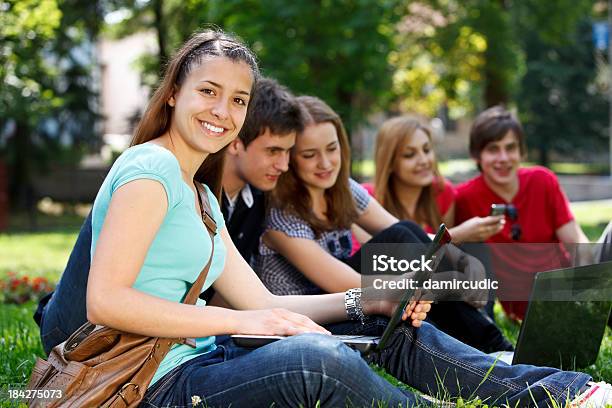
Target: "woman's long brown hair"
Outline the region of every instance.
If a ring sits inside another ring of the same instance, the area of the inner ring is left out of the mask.
[[[303,219],[310,225],[317,236],[322,232],[331,230],[349,228],[358,216],[356,205],[349,187],[350,165],[350,148],[346,131],[338,114],[321,99],[310,96],[301,96],[296,98],[303,108],[306,119],[305,127],[325,123],[331,123],[335,128],[338,138],[341,156],[341,164],[339,173],[335,184],[324,192],[327,206],[326,216],[328,220],[320,220],[313,211],[310,195],[302,180],[297,176],[294,159],[290,161],[288,171],[280,176],[277,186],[271,195],[271,205],[294,214]]]
[[[251,69],[253,80],[253,87],[259,76],[259,71],[255,56],[241,41],[219,30],[209,29],[196,33],[180,48],[169,62],[164,75],[135,129],[131,145],[132,146],[144,143],[161,136],[168,131],[171,121],[173,108],[168,104],[168,100],[178,91],[190,72],[205,62],[205,58],[210,56],[225,57],[235,62],[245,62]],[[195,180],[206,184],[220,200],[221,184],[225,154],[225,147],[219,151],[208,156],[196,173]]]
[[[412,137],[417,130],[423,131],[432,143],[431,131],[415,117],[409,116],[401,116],[387,120],[380,128],[376,139],[375,158],[375,196],[384,208],[399,219],[410,219],[422,225],[437,226],[441,221],[441,216],[436,201],[436,193],[444,186],[444,181],[438,170],[437,161],[434,160],[434,173],[436,177],[433,183],[423,188],[419,196],[414,214],[409,214],[407,210],[399,198],[393,183],[394,176],[393,172],[394,164],[398,151],[406,140]]]

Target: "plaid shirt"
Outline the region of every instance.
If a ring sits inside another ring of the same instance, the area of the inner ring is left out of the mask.
[[[272,293],[279,295],[292,295],[319,294],[323,291],[309,280],[284,257],[269,247],[260,238],[259,255],[255,264],[255,269],[260,278]],[[289,237],[313,240],[327,252],[338,259],[343,260],[350,257],[352,246],[350,229],[341,229],[322,232],[317,239],[311,226],[304,220],[297,216],[276,208],[271,208],[268,213],[265,224],[265,230],[273,230],[282,232]],[[350,188],[359,214],[363,212],[369,203],[371,198],[365,189],[354,180],[349,179]]]

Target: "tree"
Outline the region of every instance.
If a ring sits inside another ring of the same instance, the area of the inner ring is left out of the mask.
[[[327,0],[288,3],[280,0],[263,2],[252,2],[251,7],[244,8],[249,12],[231,16],[223,24],[229,29],[236,32],[252,43],[261,61],[264,72],[278,79],[296,92],[319,96],[339,112],[350,128],[364,121],[367,114],[385,104],[389,100],[392,70],[388,62],[388,56],[393,47],[392,38],[395,24],[398,20],[397,2],[388,0],[379,1],[369,0],[356,1],[342,0]],[[221,2],[227,10],[236,9],[237,1]]]
[[[386,59],[391,49],[394,23],[398,19],[397,0],[323,0],[308,2],[289,2],[278,0],[257,1],[251,0],[220,0],[179,2],[174,0],[147,2],[128,1],[121,3],[131,16],[120,33],[122,35],[141,29],[153,28],[157,36],[166,38],[165,46],[158,42],[164,52],[153,59],[159,61],[195,30],[207,24],[214,24],[243,38],[257,53],[264,73],[273,76],[296,92],[319,96],[340,113],[349,126],[363,121],[368,113],[384,104],[388,98],[392,71]],[[149,71],[156,65],[147,58]]]
[[[51,160],[74,151],[70,146],[78,148],[96,139],[96,93],[91,88],[91,68],[94,62],[95,40],[102,14],[97,2],[83,2],[75,0],[21,0],[17,1],[0,1],[0,42],[2,46],[0,70],[0,79],[4,85],[0,90],[0,131],[6,140],[0,144],[0,153],[6,158],[9,168],[9,191],[15,205],[32,207],[32,181],[38,171]]]
[[[521,83],[520,91],[517,96],[517,104],[526,130],[528,146],[538,152],[538,162],[544,165],[549,165],[551,151],[576,157],[581,153],[587,154],[599,151],[606,151],[607,109],[607,102],[604,94],[595,84],[597,69],[591,34],[591,22],[586,19],[564,34],[565,40],[552,42],[534,30],[524,31],[523,38],[526,54],[527,72]]]
[[[596,0],[558,0],[552,8],[548,0],[528,0],[511,2],[504,0],[423,0],[409,3],[407,14],[398,28],[397,51],[392,54],[392,62],[396,69],[394,84],[402,110],[415,110],[431,116],[441,104],[447,102],[456,115],[501,103],[517,107],[525,125],[529,146],[537,152],[540,163],[548,164],[551,152],[567,153],[579,151],[596,151],[605,145],[606,105],[601,90],[596,84],[597,72],[590,31],[590,21]]]
[[[398,25],[395,40],[396,45],[389,58],[395,71],[393,79],[393,90],[398,102],[397,110],[415,112],[432,117],[443,103],[448,104],[452,111],[461,115],[480,104],[481,83],[483,78],[484,54],[487,45],[486,38],[463,23],[465,11],[457,4],[450,3],[445,6],[423,2],[412,2],[408,6],[404,17]]]
[[[16,2],[0,2],[0,8],[4,9],[0,17],[0,42],[4,51],[0,54],[2,60],[0,66],[0,80],[4,84],[0,89],[0,125],[4,132],[11,135],[3,149],[3,154],[7,160],[11,177],[9,184],[9,190],[20,203],[25,202],[32,171],[32,133],[39,123],[40,118],[49,113],[55,105],[59,104],[59,99],[50,86],[48,79],[53,75],[54,67],[44,58],[43,51],[49,51],[49,40],[55,36],[61,20],[61,12],[56,1],[52,0],[41,1],[27,0]]]
[[[424,0],[420,2],[408,2],[408,12],[399,27],[396,40],[397,51],[391,58],[396,69],[394,89],[402,102],[403,109],[419,111],[431,116],[442,103],[447,103],[459,115],[488,106],[509,102],[512,96],[511,92],[520,77],[522,55],[517,43],[508,6],[501,0]]]

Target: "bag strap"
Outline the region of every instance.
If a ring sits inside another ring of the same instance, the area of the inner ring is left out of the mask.
[[[214,240],[217,230],[217,226],[215,221],[212,216],[212,212],[208,198],[208,195],[200,182],[194,182],[198,195],[202,220],[206,227],[211,239],[211,255],[209,260],[200,274],[189,290],[183,301],[186,304],[195,304],[204,284],[213,259],[214,249]]]

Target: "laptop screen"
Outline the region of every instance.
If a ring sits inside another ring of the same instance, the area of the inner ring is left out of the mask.
[[[527,312],[521,328],[514,357],[513,364],[530,364],[560,368],[568,370],[585,367],[594,363],[597,357],[612,305],[612,262],[543,272],[536,275]]]
[[[378,349],[384,349],[391,335],[400,321],[406,307],[412,298],[416,290],[406,289],[395,311],[385,329],[378,345]],[[444,245],[451,242],[451,237],[444,223],[442,223],[431,243],[425,256],[426,259],[431,259],[436,252]],[[414,280],[420,283],[429,278],[431,274],[430,272],[421,271],[415,275]],[[441,259],[439,259],[437,263],[438,264]]]

